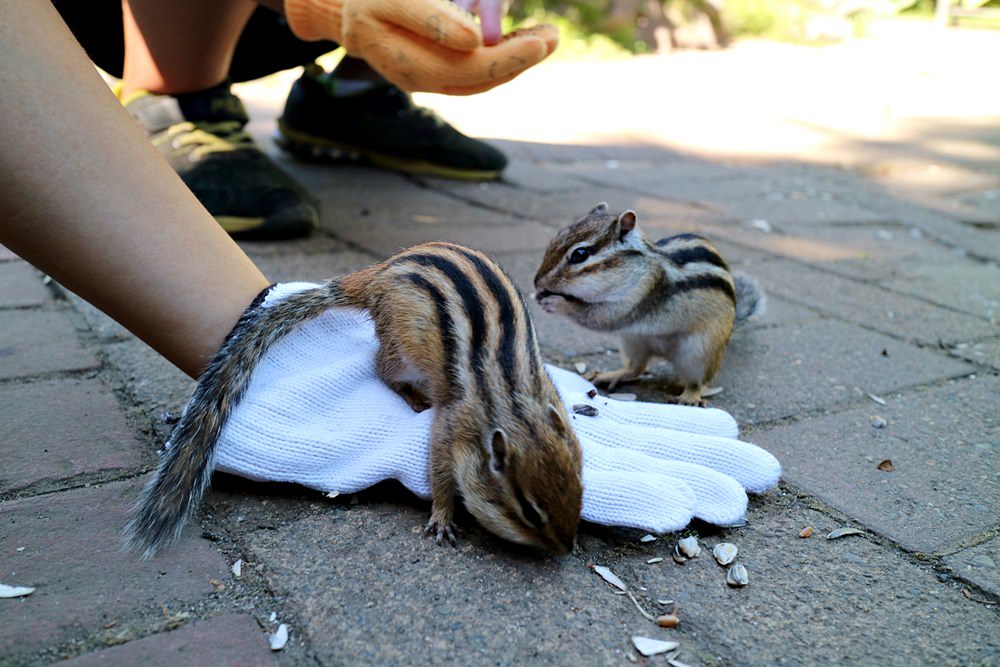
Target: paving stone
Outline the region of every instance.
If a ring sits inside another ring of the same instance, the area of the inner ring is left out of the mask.
[[[171,428],[163,421],[163,416],[170,413],[177,417],[189,398],[194,386],[194,381],[142,342],[135,338],[128,340],[105,345],[104,351],[109,364],[114,367],[128,391],[134,407],[142,417],[160,426],[158,432],[164,438]]]
[[[982,319],[930,304],[922,300],[886,291],[877,286],[834,275],[785,260],[757,264],[755,271],[764,288],[795,302],[810,306],[852,322],[906,339],[934,345],[941,340],[949,343],[967,341],[996,333],[996,325]]]
[[[133,666],[154,667],[175,667],[179,665],[210,665],[214,667],[264,667],[276,664],[265,635],[251,616],[240,614],[230,614],[185,626],[178,630],[154,635],[58,663],[67,667]]]
[[[737,591],[724,584],[725,571],[706,555],[680,567],[669,560],[648,566],[648,557],[669,555],[673,538],[639,545],[637,533],[628,539],[584,526],[579,548],[568,558],[552,558],[502,543],[469,525],[457,549],[442,548],[419,536],[426,515],[420,508],[380,503],[343,507],[247,536],[253,559],[261,564],[272,589],[299,609],[302,626],[320,664],[483,664],[620,665],[632,651],[630,636],[639,635],[680,641],[682,663],[736,665],[787,664],[839,665],[988,664],[1000,654],[1000,628],[992,611],[968,602],[959,591],[938,581],[931,570],[912,563],[893,550],[863,538],[834,541],[798,538],[799,529],[812,523],[821,535],[838,526],[831,518],[780,496],[755,501],[748,528],[702,537],[704,547],[726,539],[735,542],[750,573],[750,586]],[[619,596],[587,567],[588,562],[610,566],[633,590],[644,607],[658,612],[657,598],[671,598],[679,602],[681,625],[666,632],[643,619],[627,597]]]
[[[946,557],[945,561],[955,574],[973,583],[996,596],[1000,597],[1000,537],[995,537],[974,547],[967,548]],[[1000,450],[1000,442],[998,442],[995,449]]]
[[[985,229],[973,224],[964,224],[960,219],[952,216],[961,214],[962,210],[933,210],[896,197],[883,197],[866,203],[866,207],[909,226],[917,228],[932,237],[952,247],[960,248],[972,256],[1000,262],[1000,243],[997,232],[992,229]]]
[[[729,182],[748,178],[747,170],[730,167],[719,163],[688,158],[665,162],[632,162],[613,155],[612,160],[587,164],[575,164],[562,168],[588,183],[597,183],[620,187],[627,190],[672,196],[680,194],[679,187],[701,185],[714,185],[721,189]]]
[[[995,333],[1000,333],[1000,266],[990,265],[966,259],[952,257],[944,261],[907,263],[897,268],[895,277],[883,284],[897,291],[919,297],[993,321]]]
[[[884,394],[907,387],[959,376],[970,372],[967,365],[944,355],[920,349],[879,334],[828,319],[817,319],[807,311],[791,309],[783,312],[781,302],[772,298],[778,304],[776,313],[765,313],[759,322],[736,330],[728,346],[722,368],[711,385],[723,388],[723,392],[711,400],[712,405],[730,411],[741,424],[748,425],[796,416],[859,400],[867,393]],[[650,376],[622,386],[618,390],[636,393],[641,400],[664,401],[672,390],[665,381],[670,368],[657,359],[650,367]],[[609,370],[621,367],[617,354],[594,354],[570,361],[585,361],[592,369]]]
[[[141,448],[118,407],[115,397],[99,382],[94,380],[70,379],[32,383],[0,385],[0,441],[4,442],[5,464],[0,470],[0,493],[8,493],[42,481],[58,485],[59,481],[85,473],[105,474],[125,471],[142,465]]]
[[[833,223],[880,223],[893,222],[895,218],[852,204],[836,201],[796,199],[757,199],[747,198],[727,200],[720,198],[710,202],[728,211],[731,216],[744,220],[762,219],[766,221],[774,228],[807,226],[820,224],[827,225]]]
[[[558,228],[568,225],[579,218],[601,201],[613,202],[613,206],[623,209],[632,207],[635,195],[615,187],[588,186],[578,183],[576,188],[550,192],[538,192],[526,191],[501,183],[484,183],[480,184],[448,184],[448,190],[465,199],[487,206],[509,211],[520,218],[538,222]]]
[[[548,165],[524,160],[516,160],[509,163],[502,176],[502,182],[510,184],[522,190],[537,192],[555,192],[567,190],[576,190],[580,188],[580,182],[573,174],[551,169]],[[443,188],[446,184],[441,180],[438,185]]]
[[[18,261],[0,262],[0,308],[40,306],[48,300],[48,292],[42,281],[42,275],[27,263]]]
[[[271,282],[322,282],[333,277],[346,274],[366,267],[384,258],[376,255],[349,251],[342,251],[331,253],[308,254],[292,253],[287,255],[281,254],[251,255],[255,263]]]
[[[995,338],[964,346],[958,346],[950,352],[956,356],[968,359],[976,363],[990,366],[995,369],[1000,370],[1000,338]]]
[[[1000,377],[958,380],[926,391],[912,391],[896,396],[884,396],[885,407],[872,401],[860,408],[754,434],[754,441],[770,450],[783,463],[783,479],[820,498],[906,548],[922,552],[940,552],[973,536],[1000,526],[1000,418],[995,406],[1000,405]],[[877,466],[890,459],[894,469],[887,473]],[[888,422],[882,429],[872,425],[876,416]]]
[[[64,315],[57,312],[47,312],[26,310],[0,312],[0,379],[8,379],[46,373],[84,370],[98,367],[99,363],[92,353],[82,347],[78,341],[76,331],[71,323]]]
[[[10,657],[32,654],[44,648],[99,633],[105,624],[138,614],[162,616],[161,603],[174,610],[209,596],[213,589],[208,579],[226,577],[229,566],[207,541],[196,536],[197,528],[188,532],[169,552],[152,561],[141,561],[137,556],[121,552],[119,531],[126,521],[127,508],[135,501],[143,479],[11,501],[0,505],[0,544],[4,545],[5,556],[0,567],[0,581],[37,588],[33,594],[12,604],[0,605],[0,654]]]
[[[489,253],[501,253],[533,250],[544,248],[552,234],[552,229],[537,223],[527,222],[488,225],[456,224],[436,222],[417,222],[403,226],[396,223],[337,230],[338,236],[378,255],[387,256],[407,247],[430,241],[448,241],[476,248]]]

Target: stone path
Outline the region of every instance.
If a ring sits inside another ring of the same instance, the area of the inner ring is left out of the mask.
[[[872,46],[862,43],[825,51],[750,44],[732,51],[600,64],[579,116],[565,115],[549,144],[524,122],[525,109],[549,123],[540,86],[554,89],[585,70],[579,63],[554,63],[466,110],[474,128],[490,108],[512,163],[502,182],[482,185],[409,178],[358,167],[311,168],[274,155],[324,201],[323,229],[308,241],[243,246],[273,280],[318,279],[362,267],[405,245],[438,238],[467,243],[494,253],[527,292],[547,238],[598,201],[635,209],[650,235],[696,230],[711,235],[737,269],[756,276],[770,296],[769,312],[733,339],[713,403],[738,417],[746,437],[775,453],[785,466],[781,488],[751,501],[747,527],[725,530],[693,525],[704,545],[734,541],[751,575],[748,589],[728,589],[722,569],[704,556],[679,567],[668,558],[676,536],[642,544],[637,533],[585,526],[574,555],[555,560],[505,545],[469,524],[457,551],[418,538],[427,508],[393,484],[334,501],[296,487],[251,484],[220,475],[197,521],[176,549],[148,564],[119,552],[117,536],[125,511],[192,384],[113,323],[4,250],[0,256],[0,582],[37,587],[30,597],[0,600],[0,665],[46,664],[70,657],[75,665],[625,664],[630,660],[665,665],[665,658],[637,658],[628,638],[639,635],[680,641],[679,659],[688,665],[919,664],[989,665],[1000,663],[1000,213],[1000,109],[963,88],[933,119],[926,106],[969,76],[949,59],[921,78],[920,64],[899,63],[895,121],[881,118],[884,141],[872,150],[869,96],[855,96],[859,111],[820,147],[790,132],[817,104],[790,105],[797,95],[766,78],[769,96],[741,121],[746,99],[732,101],[723,135],[746,137],[729,154],[705,132],[684,138],[691,125],[667,123],[637,135],[616,111],[661,105],[665,118],[710,118],[731,77],[793,69],[797,56],[832,70]],[[544,353],[557,364],[612,368],[616,343],[535,312]],[[651,610],[665,597],[679,601],[681,625],[673,630],[656,628],[591,572],[589,562],[611,567]],[[270,147],[274,81],[244,89],[255,119],[252,130]],[[961,32],[949,52],[961,54],[964,41],[1000,54],[1000,36]],[[858,91],[882,94],[878,71],[853,71]],[[272,655],[266,637],[280,621],[290,626],[286,649]],[[644,400],[663,398],[655,381],[629,386]],[[705,100],[689,85],[700,73],[716,77]],[[886,43],[904,54],[920,42],[909,32]],[[424,98],[458,120],[461,102]],[[755,127],[770,127],[782,140],[772,153]],[[845,525],[863,534],[829,542],[823,536]],[[926,98],[911,93],[905,82],[923,83]],[[242,559],[239,579],[229,568]]]

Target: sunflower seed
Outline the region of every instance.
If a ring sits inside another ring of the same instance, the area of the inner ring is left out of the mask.
[[[587,364],[583,362],[576,362],[574,365],[575,370],[580,374],[585,373],[587,369]]]
[[[703,398],[707,398],[715,396],[720,394],[724,391],[724,387],[711,387],[702,391],[701,395]]]
[[[655,535],[649,534],[645,534],[647,535],[642,536],[639,541],[643,543],[646,543],[654,541],[657,539]]]
[[[636,401],[636,394],[630,393],[612,393],[607,396],[610,398],[622,401]]]
[[[582,415],[583,416],[594,417],[598,415],[598,409],[590,405],[584,404],[574,404],[572,407],[574,414]]]
[[[242,559],[238,559],[238,560],[234,562],[231,568],[233,574],[235,578],[240,578],[242,571],[242,567],[243,563]]]
[[[894,464],[889,458],[880,462],[877,466],[878,469],[885,472],[892,472],[894,469]]]
[[[874,394],[868,393],[867,396],[872,400],[880,405],[886,405],[886,401],[882,398]]]
[[[655,564],[663,561],[664,559],[661,557],[654,557],[649,559],[645,562],[648,564]]]
[[[745,567],[742,563],[736,563],[727,571],[726,578],[727,584],[733,587],[743,587],[748,585],[748,573]]]
[[[724,542],[716,545],[713,549],[713,556],[720,565],[725,566],[730,565],[736,558],[738,551],[737,547],[733,543]]]
[[[679,626],[679,620],[677,616],[672,614],[662,615],[657,617],[656,622],[659,627],[671,628]]]

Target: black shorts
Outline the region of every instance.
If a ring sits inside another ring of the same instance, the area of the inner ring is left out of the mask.
[[[230,70],[230,79],[234,82],[251,80],[279,71],[306,64],[337,47],[334,42],[305,42],[294,36],[282,15],[264,7],[258,7],[252,15],[237,44]],[[54,5],[86,52],[96,65],[113,76],[121,77],[124,57],[124,41],[120,0],[52,0]]]

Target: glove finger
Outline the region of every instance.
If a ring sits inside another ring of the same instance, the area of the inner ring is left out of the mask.
[[[678,461],[667,461],[621,447],[608,447],[588,442],[584,447],[584,469],[618,472],[625,474],[635,473],[654,474],[682,481],[695,493],[694,516],[707,522],[718,525],[732,525],[741,521],[745,514],[748,500],[742,485],[732,477],[700,465]]]
[[[733,417],[723,410],[712,408],[702,408],[665,404],[631,401],[623,401],[601,397],[589,398],[588,393],[597,391],[594,385],[577,374],[551,365],[545,366],[568,410],[577,404],[586,404],[598,408],[599,416],[624,425],[645,426],[725,437],[737,437],[739,433],[738,425]]]
[[[584,489],[581,515],[583,519],[597,524],[637,528],[658,533],[672,532],[684,528],[693,517],[696,498],[691,489],[682,481],[655,474],[589,469],[585,468],[583,473]]]
[[[411,39],[389,34],[385,41],[369,46],[363,54],[366,60],[387,79],[408,91],[445,92],[449,89],[479,87],[486,90],[512,78],[549,55],[545,41],[532,36],[519,37],[492,47],[483,47],[467,53],[460,53],[423,40]]]
[[[625,426],[606,421],[601,421],[601,417],[591,418],[574,414],[571,423],[585,451],[592,445],[603,446],[617,452],[632,451],[660,461],[675,461],[691,463],[705,467],[733,478],[746,489],[755,493],[762,493],[774,487],[780,479],[781,465],[774,456],[758,446],[737,440],[664,429],[639,426]]]
[[[720,409],[695,407],[645,402],[619,400],[601,396],[590,399],[587,395],[573,392],[565,392],[563,399],[569,410],[573,405],[586,404],[598,409],[598,417],[625,426],[637,426],[675,430],[689,433],[731,438],[739,437],[739,429],[735,419],[728,413]]]
[[[463,52],[469,52],[482,45],[482,35],[474,17],[470,12],[449,0],[361,0],[374,16],[386,24],[394,25],[439,45],[448,50]],[[352,25],[351,18],[346,18],[344,27],[345,31],[357,29]]]

